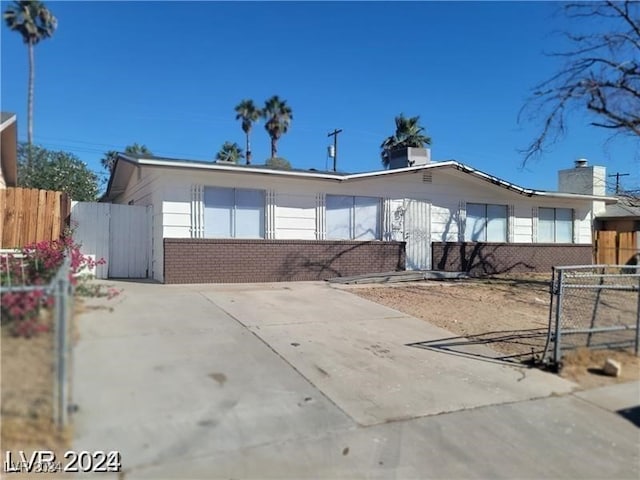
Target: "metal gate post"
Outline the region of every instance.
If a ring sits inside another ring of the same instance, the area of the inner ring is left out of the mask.
[[[564,272],[562,269],[558,269],[558,287],[556,303],[556,320],[554,338],[554,362],[557,368],[559,367],[561,356],[561,332],[562,308],[564,284]]]
[[[57,308],[58,320],[57,352],[58,360],[57,382],[58,394],[57,398],[58,402],[58,418],[56,419],[59,429],[67,425],[67,394],[68,394],[66,382],[67,368],[66,362],[67,356],[67,317],[68,311],[67,298],[67,280],[63,277],[56,280],[56,291],[58,306]],[[68,275],[67,271],[63,271],[63,275]],[[63,266],[60,270],[64,270]]]

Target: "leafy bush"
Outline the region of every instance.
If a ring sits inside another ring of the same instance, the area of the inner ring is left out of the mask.
[[[48,330],[48,326],[40,322],[40,316],[42,308],[51,308],[54,304],[52,293],[48,286],[63,265],[65,255],[69,257],[70,263],[69,280],[72,286],[77,287],[80,282],[85,281],[76,274],[84,269],[92,269],[99,265],[106,263],[104,259],[96,261],[80,252],[80,246],[74,243],[70,235],[60,240],[40,242],[24,247],[21,252],[21,257],[11,254],[0,256],[0,283],[1,287],[16,286],[42,286],[42,289],[27,291],[11,291],[0,294],[0,314],[3,324],[9,325],[13,334],[19,336],[30,337],[40,332]]]

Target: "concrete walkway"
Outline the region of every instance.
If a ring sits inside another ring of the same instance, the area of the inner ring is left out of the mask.
[[[640,436],[636,424],[616,412],[640,405],[640,389],[637,383],[572,394],[573,385],[549,374],[404,346],[409,343],[451,336],[449,332],[320,283],[222,286],[171,286],[111,281],[125,292],[114,300],[90,300],[87,312],[80,317],[80,341],[75,350],[74,401],[80,407],[75,417],[75,450],[120,450],[126,478],[507,478],[519,477],[556,478],[594,477],[638,478]]]

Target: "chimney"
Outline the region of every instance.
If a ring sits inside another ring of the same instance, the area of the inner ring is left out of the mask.
[[[558,173],[558,192],[591,195],[598,195],[602,196],[606,195],[606,168],[603,166],[589,166],[588,162],[585,158],[580,158],[574,162],[574,168],[561,170]]]
[[[422,148],[408,147],[390,151],[389,154],[389,168],[392,169],[423,165],[431,164],[430,157],[430,148]]]

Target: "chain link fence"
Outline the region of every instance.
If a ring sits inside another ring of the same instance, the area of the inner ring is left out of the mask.
[[[0,252],[0,298],[2,302],[2,420],[10,418],[36,419],[49,416],[59,428],[67,427],[71,390],[72,334],[73,288],[70,281],[70,259],[66,257],[52,278],[45,284],[33,285],[25,273],[26,267],[22,254]],[[12,319],[11,308],[23,308],[31,302],[38,302],[37,316],[34,322],[36,329],[16,333],[21,320]]]
[[[544,363],[551,363],[557,368],[561,366],[564,352],[581,347],[595,349],[632,348],[637,356],[640,342],[640,265],[589,265],[558,267],[554,268],[551,286],[551,298],[549,316],[549,329],[543,359]]]

